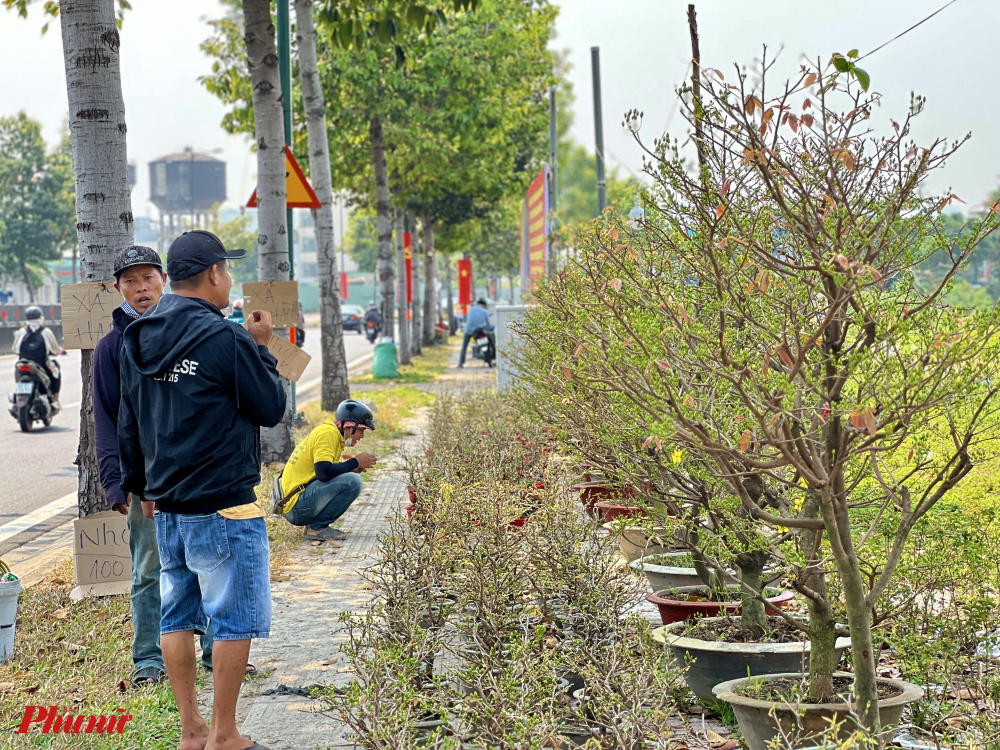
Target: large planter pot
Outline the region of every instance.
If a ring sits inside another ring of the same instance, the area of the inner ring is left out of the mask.
[[[594,509],[599,519],[606,523],[610,523],[620,517],[630,518],[643,517],[647,515],[646,509],[640,506],[623,505],[610,502],[599,502],[594,505]]]
[[[665,535],[669,530],[661,526],[650,530],[637,527],[626,527],[619,536],[619,550],[629,564],[641,557],[669,552],[668,548],[653,544],[652,539],[654,535]],[[609,523],[605,523],[604,528],[615,534],[613,526]]]
[[[581,501],[590,516],[596,517],[594,506],[599,502],[606,500],[634,497],[635,488],[630,486],[608,484],[603,482],[595,481],[573,485],[572,489],[579,492]]]
[[[695,595],[706,590],[704,585],[675,589],[658,591],[647,596],[647,600],[657,606],[664,626],[697,617],[713,618],[723,616],[741,615],[742,610],[741,601],[718,602],[712,601],[683,601],[667,598],[666,595]],[[771,606],[766,607],[766,615],[778,615],[777,608],[785,608],[794,601],[794,593],[790,591],[783,591],[766,599]],[[737,586],[730,589],[738,590]]]
[[[680,559],[691,554],[686,551],[668,551],[654,555],[647,555],[630,563],[629,567],[638,574],[644,574],[649,584],[654,591],[666,589],[696,586],[705,586],[693,567],[676,567],[669,564],[670,558]]]
[[[843,703],[818,704],[775,702],[737,695],[735,690],[749,680],[746,676],[719,684],[714,689],[715,698],[732,706],[741,732],[750,750],[766,750],[769,742],[779,735],[779,726],[795,748],[812,746],[834,722],[841,723],[835,735],[837,739],[847,739],[858,727],[852,715],[856,706]],[[923,697],[924,689],[908,682],[877,677],[879,684],[894,686],[902,691],[899,695],[878,702],[883,739],[891,739],[905,707]],[[799,671],[781,674],[770,674],[763,677],[767,681],[785,678],[800,679]],[[848,673],[836,673],[839,677],[854,677]]]
[[[713,690],[716,686],[739,678],[780,673],[800,672],[808,667],[810,642],[776,643],[732,643],[721,641],[708,641],[678,635],[687,627],[688,623],[678,622],[652,631],[653,638],[667,647],[680,667],[688,666],[685,678],[688,686],[698,699],[709,704],[715,701]],[[841,637],[836,640],[836,658],[838,662],[844,651],[850,644],[850,637]],[[708,618],[702,622],[710,622],[718,618]]]

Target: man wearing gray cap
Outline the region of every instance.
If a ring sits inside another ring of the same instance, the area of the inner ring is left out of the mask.
[[[229,250],[210,232],[192,231],[180,235],[169,247],[166,266],[173,292],[125,329],[121,353],[121,401],[118,430],[122,490],[139,494],[156,504],[155,520],[161,565],[161,643],[166,669],[181,718],[182,747],[192,750],[240,750],[260,747],[238,733],[234,711],[253,638],[268,638],[271,618],[268,541],[263,511],[257,503],[254,488],[260,481],[259,427],[278,425],[286,409],[285,393],[277,371],[277,361],[265,348],[273,330],[268,312],[255,311],[246,318],[246,329],[225,319],[220,310],[228,305],[231,286],[228,260],[246,257],[244,250]],[[208,617],[212,621],[214,692],[211,728],[200,715],[195,687],[194,633],[205,633]]]
[[[160,563],[151,503],[143,502],[140,494],[128,495],[121,490],[117,430],[120,396],[119,357],[123,333],[127,325],[158,303],[164,291],[165,277],[160,256],[150,247],[132,246],[120,252],[114,262],[115,287],[122,294],[123,303],[112,312],[112,327],[96,346],[93,360],[92,381],[96,446],[100,477],[108,505],[128,517],[129,543],[133,566],[131,589],[131,604],[133,628],[132,656],[135,670],[132,680],[133,687],[159,683],[165,673],[159,638],[160,610],[159,574]],[[202,642],[203,652],[211,654],[211,635],[205,635]]]

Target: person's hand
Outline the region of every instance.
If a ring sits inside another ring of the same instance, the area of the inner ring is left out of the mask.
[[[366,470],[375,466],[377,459],[377,455],[370,453],[362,453],[355,456],[355,457],[358,462],[360,470]]]
[[[130,495],[126,495],[124,503],[117,503],[112,506],[112,510],[116,511],[123,515],[127,515],[130,504]]]
[[[67,351],[64,347],[61,352],[61,355],[67,355]]]
[[[155,510],[155,502],[143,500],[141,503],[143,515],[148,519],[153,519]]]
[[[266,346],[272,334],[273,328],[271,314],[267,311],[259,310],[255,310],[246,319],[246,328],[256,343],[260,346]]]

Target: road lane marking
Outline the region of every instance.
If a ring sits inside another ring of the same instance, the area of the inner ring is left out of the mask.
[[[306,396],[306,392],[322,384],[322,378],[316,378],[307,382],[297,386],[297,395],[301,394],[302,398],[297,400],[297,407],[317,399],[321,396],[321,392]],[[360,366],[373,359],[373,353],[369,353],[348,363],[346,367],[349,376],[353,368]]]
[[[0,527],[0,543],[16,535],[32,528],[67,510],[78,507],[77,491],[56,500],[29,513],[14,521]]]

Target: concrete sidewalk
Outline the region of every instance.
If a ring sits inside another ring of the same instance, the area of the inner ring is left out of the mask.
[[[260,671],[275,670],[266,680],[246,684],[237,708],[242,732],[272,750],[322,750],[355,746],[346,729],[333,714],[319,713],[321,702],[297,695],[262,695],[283,685],[289,688],[306,688],[312,685],[342,686],[352,679],[347,661],[339,655],[339,646],[344,638],[338,618],[341,611],[363,612],[371,596],[358,570],[370,565],[376,551],[378,535],[388,529],[387,516],[401,512],[407,501],[405,477],[390,460],[342,518],[342,528],[349,536],[343,545],[332,546],[330,542],[314,547],[305,542],[295,551],[279,577],[290,576],[290,580],[272,581],[273,616],[270,639],[255,642],[249,659]],[[431,392],[442,393],[495,388],[496,371],[477,363],[457,369],[457,350],[448,369],[436,382],[415,386]],[[407,438],[398,452],[413,450],[420,441],[424,420],[418,417],[408,427],[415,437]],[[202,698],[211,701],[210,691]]]

